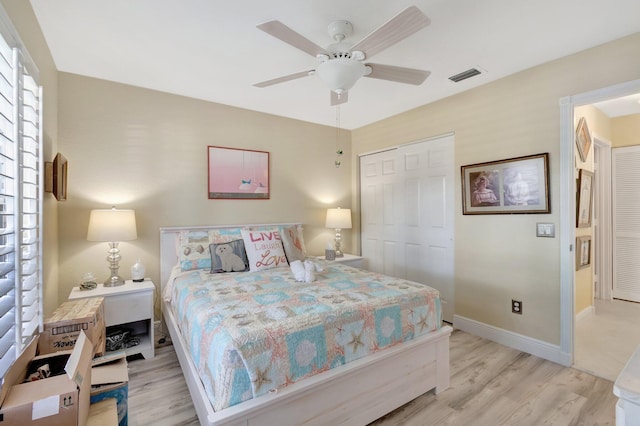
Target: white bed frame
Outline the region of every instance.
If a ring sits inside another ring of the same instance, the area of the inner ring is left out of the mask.
[[[179,330],[170,308],[163,300],[163,315],[201,424],[218,426],[289,425],[336,425],[340,424],[365,425],[433,389],[438,393],[449,387],[449,339],[452,329],[447,325],[437,331],[397,346],[379,351],[371,355],[311,377],[274,392],[241,403],[214,413],[195,366],[187,350],[188,346]],[[228,226],[160,227],[161,263],[161,283],[163,291],[172,269],[177,263],[176,247],[181,231],[221,228],[236,228],[240,225]],[[278,226],[291,224],[272,224]],[[265,225],[246,225],[251,226],[269,226]]]

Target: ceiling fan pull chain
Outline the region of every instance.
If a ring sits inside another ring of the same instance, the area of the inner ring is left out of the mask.
[[[342,156],[343,152],[343,151],[340,147],[340,104],[337,104],[336,107],[336,158],[334,163],[336,168],[339,168],[341,164],[340,157]]]

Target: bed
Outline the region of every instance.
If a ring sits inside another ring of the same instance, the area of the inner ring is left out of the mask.
[[[186,235],[209,235],[209,240],[197,246],[198,253],[215,237],[234,235],[241,229],[301,229],[300,224],[272,224],[274,225],[166,227],[160,228],[162,301],[163,317],[172,340],[200,422],[206,425],[232,425],[367,424],[430,390],[440,392],[449,386],[449,338],[452,328],[440,325],[441,314],[437,292],[424,286],[334,263],[314,261],[317,279],[311,283],[296,282],[288,266],[253,272],[208,273],[214,266],[206,263],[205,253],[185,271],[175,265],[184,265],[183,254]],[[405,305],[380,308],[374,312],[403,312],[402,335],[383,334],[385,323],[363,308],[359,299],[380,299],[380,303],[396,303]],[[304,362],[306,352],[285,353],[289,336],[281,336],[273,330],[302,326],[297,324],[300,317],[309,323],[304,330],[296,329],[294,334],[305,337],[297,348],[324,347],[323,361]],[[266,374],[270,361],[249,343],[271,341],[272,349],[285,347],[283,356],[284,372]],[[347,336],[341,343],[329,330],[346,315],[351,319],[344,330]],[[243,375],[233,370],[223,370],[219,365],[222,358],[232,358],[248,371]],[[219,328],[218,322],[233,323],[221,337],[206,334],[203,329]],[[233,295],[253,304],[241,311],[224,313],[237,305]],[[272,305],[271,297],[277,293],[283,299],[296,299],[293,306],[281,301]],[[326,341],[310,337],[308,329],[319,329]],[[202,342],[217,341],[216,349],[207,354]],[[206,319],[204,311],[186,314],[194,308],[208,310],[216,320]],[[370,322],[370,340],[363,337],[364,324]],[[358,323],[363,328],[352,330],[347,326]],[[285,322],[274,326],[274,316]],[[346,304],[356,306],[353,312],[347,310]],[[306,303],[308,298],[317,300],[317,304]],[[247,311],[256,324],[246,319]],[[365,287],[375,290],[365,295]],[[409,315],[416,320],[407,325]]]

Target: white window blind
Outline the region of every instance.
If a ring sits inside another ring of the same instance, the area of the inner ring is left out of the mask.
[[[34,333],[38,332],[42,323],[42,210],[43,191],[42,132],[41,128],[42,116],[41,89],[29,69],[36,70],[26,52],[21,48],[16,35],[7,37],[7,20],[3,10],[1,14],[0,31],[0,375],[4,376],[7,369]]]

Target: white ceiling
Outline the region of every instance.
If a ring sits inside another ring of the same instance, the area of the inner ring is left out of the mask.
[[[256,25],[275,18],[322,47],[331,43],[326,27],[332,20],[345,19],[352,22],[355,31],[347,41],[355,43],[408,6],[415,4],[432,20],[431,25],[372,58],[372,62],[430,70],[431,76],[419,87],[363,77],[350,91],[348,103],[341,106],[340,125],[345,128],[353,129],[552,60],[640,31],[640,0],[483,0],[240,0],[234,1],[212,0],[30,0],[59,70],[327,125],[336,125],[336,109],[329,106],[329,92],[317,77],[311,76],[265,88],[255,88],[254,83],[314,68],[314,58],[257,29]],[[460,83],[452,83],[447,77],[477,66],[487,72]]]
[[[611,118],[634,114],[640,114],[640,93],[604,101],[592,104],[606,115]]]

